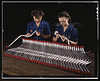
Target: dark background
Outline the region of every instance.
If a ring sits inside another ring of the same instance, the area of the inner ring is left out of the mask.
[[[44,15],[43,19],[49,22],[50,23],[50,27],[52,32],[53,33],[56,27],[56,26],[53,24],[58,23],[57,15],[62,11],[66,11],[71,15],[72,21],[75,25],[73,26],[76,27],[78,31],[79,37],[79,45],[84,46],[85,46],[85,51],[89,51],[90,50],[96,54],[97,52],[97,29],[96,10],[97,4],[95,3],[4,3],[3,6],[3,30],[4,28],[3,36],[4,42],[3,40],[4,44],[7,40],[8,44],[9,44],[20,35],[25,34],[26,34],[27,24],[28,22],[32,21],[31,12],[32,10],[36,8],[40,8],[44,11],[45,15]]]

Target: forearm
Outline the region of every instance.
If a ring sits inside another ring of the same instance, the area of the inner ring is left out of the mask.
[[[57,40],[57,38],[53,37],[53,41],[56,42]]]
[[[40,36],[44,38],[48,39],[52,36],[50,34],[48,35],[42,34],[41,32]]]
[[[28,33],[24,35],[30,36],[30,33]]]
[[[69,41],[71,44],[77,45],[78,43],[79,42]]]

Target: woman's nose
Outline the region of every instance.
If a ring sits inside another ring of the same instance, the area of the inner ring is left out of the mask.
[[[64,24],[62,23],[61,23],[62,25]]]

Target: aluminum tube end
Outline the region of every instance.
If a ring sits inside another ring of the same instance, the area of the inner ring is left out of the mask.
[[[90,72],[85,73],[88,75],[90,75]]]
[[[81,71],[81,74],[84,74],[84,71]]]
[[[77,72],[77,69],[75,69],[75,72]]]
[[[64,66],[63,69],[66,69]]]
[[[7,48],[8,48],[8,46],[4,46]]]
[[[78,74],[79,73],[82,71],[78,70]]]
[[[68,70],[67,66],[66,69],[67,70]]]
[[[69,71],[71,71],[71,68],[69,68]]]
[[[72,69],[72,73],[73,72],[76,70]]]

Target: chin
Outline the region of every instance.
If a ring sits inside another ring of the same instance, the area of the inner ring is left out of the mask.
[[[64,27],[67,25],[62,25]]]
[[[36,22],[39,23],[40,23],[40,21]]]

